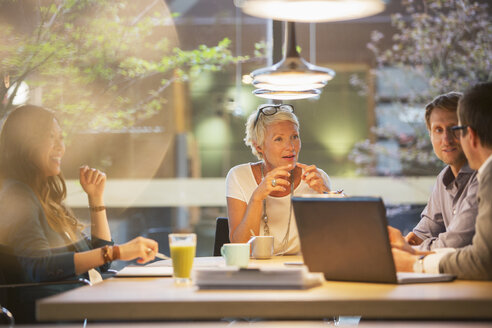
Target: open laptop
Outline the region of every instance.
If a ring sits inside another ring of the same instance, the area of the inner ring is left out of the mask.
[[[304,262],[311,272],[323,272],[327,280],[353,281],[387,283],[406,283],[448,281],[455,279],[453,275],[439,274],[396,273],[391,250],[387,229],[386,211],[381,198],[368,197],[325,198],[321,197],[311,198],[296,197],[292,199]]]

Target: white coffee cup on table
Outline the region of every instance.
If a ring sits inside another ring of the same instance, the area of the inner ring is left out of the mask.
[[[250,244],[246,243],[225,243],[221,248],[221,254],[224,258],[227,266],[247,267],[249,262],[250,248]]]
[[[268,259],[272,258],[274,250],[274,236],[253,236],[248,242],[251,246],[251,256],[256,259]]]

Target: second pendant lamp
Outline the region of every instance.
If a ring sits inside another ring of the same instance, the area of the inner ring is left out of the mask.
[[[335,76],[335,72],[331,69],[317,66],[310,63],[303,59],[297,50],[295,31],[295,24],[292,22],[284,22],[284,55],[281,61],[269,67],[258,69],[254,71],[250,74],[253,79],[253,85],[259,89],[252,92],[262,98],[282,100],[304,99],[314,97],[321,93],[320,89],[325,86],[327,82]]]

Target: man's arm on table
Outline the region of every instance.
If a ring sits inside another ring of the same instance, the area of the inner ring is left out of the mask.
[[[388,226],[388,231],[396,270],[402,272],[413,272],[414,264],[418,261],[420,256],[425,255],[424,260],[424,272],[433,273],[439,273],[439,259],[449,252],[455,249],[440,249],[436,252],[426,251],[421,251],[414,248],[406,241],[399,230]]]
[[[423,241],[423,239],[422,239],[416,235],[413,231],[411,231],[405,236],[405,240],[411,245],[413,246],[416,245],[420,245]]]
[[[479,206],[478,215],[476,221],[476,232],[473,239],[472,244],[460,249],[438,249],[434,252],[430,252],[423,260],[424,272],[433,273],[448,273],[457,275],[458,279],[479,280],[492,280],[492,202],[489,197],[492,193],[492,166],[482,179],[478,195],[479,199]],[[397,271],[413,271],[413,265],[418,259],[418,251],[402,242],[398,230],[389,227],[389,236],[393,248],[397,248],[393,251],[394,260]],[[413,250],[408,250],[409,246]]]
[[[456,274],[459,279],[482,280],[492,280],[492,202],[491,198],[492,192],[492,165],[489,165],[487,172],[484,172],[480,182],[480,188],[478,193],[479,201],[479,206],[478,215],[476,221],[476,232],[473,238],[472,245],[467,246],[447,255],[440,260],[439,267],[441,272]]]

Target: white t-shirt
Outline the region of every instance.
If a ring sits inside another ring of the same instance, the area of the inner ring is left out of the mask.
[[[290,194],[282,197],[276,197],[268,196],[266,199],[266,211],[270,233],[274,238],[274,254],[282,253],[286,254],[296,254],[300,252],[300,246],[298,233],[294,214],[292,209],[292,214],[287,249],[283,252],[281,245],[287,231],[287,224],[289,220],[289,212],[291,208]],[[233,167],[228,173],[226,179],[226,197],[235,198],[248,204],[253,193],[258,186],[252,170],[251,163],[246,163]],[[309,187],[305,181],[301,180],[300,184],[294,189],[294,196],[298,196],[304,194],[316,194],[317,192]],[[323,170],[318,169],[324,180],[327,186],[331,189],[331,182],[327,174]],[[260,235],[264,235],[264,223],[261,219],[260,228]]]

